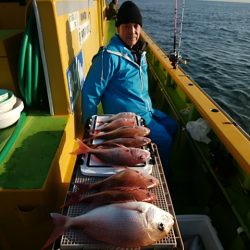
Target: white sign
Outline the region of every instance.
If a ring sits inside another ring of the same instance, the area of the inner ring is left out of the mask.
[[[86,21],[86,22],[79,26],[78,33],[79,40],[80,46],[81,47],[86,39],[87,39],[90,34],[90,25],[89,21]]]
[[[70,32],[72,32],[79,27],[80,22],[80,18],[79,11],[75,11],[77,12],[73,12],[68,15],[69,24]]]

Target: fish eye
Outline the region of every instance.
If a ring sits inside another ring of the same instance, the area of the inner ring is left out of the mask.
[[[160,223],[158,226],[158,228],[160,231],[164,231],[165,228],[163,223]]]

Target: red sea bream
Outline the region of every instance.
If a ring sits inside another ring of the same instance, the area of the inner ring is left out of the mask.
[[[98,207],[82,215],[75,217],[68,217],[56,213],[52,213],[51,216],[56,226],[51,236],[42,249],[44,249],[54,242],[56,238],[57,238],[64,233],[64,231],[72,227],[76,227],[82,230],[82,232],[94,239],[114,246],[123,247],[139,247],[151,245],[168,235],[174,223],[173,216],[169,213],[152,204],[145,202],[127,202],[125,203],[119,203]]]
[[[144,149],[139,148],[127,147],[120,145],[119,147],[107,148],[91,148],[89,147],[80,140],[78,140],[79,146],[79,148],[73,153],[78,154],[84,154],[91,153],[93,154],[99,159],[105,163],[116,166],[134,166],[137,164],[141,164],[146,162],[150,157],[150,152]]]
[[[153,176],[149,174],[144,173],[128,168],[125,169],[115,174],[97,182],[93,183],[74,183],[78,186],[79,192],[83,192],[93,190],[106,190],[119,187],[134,188],[138,188],[149,189],[154,188],[159,185],[159,180]]]

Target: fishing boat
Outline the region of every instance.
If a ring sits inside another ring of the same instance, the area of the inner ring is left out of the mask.
[[[0,201],[0,249],[8,250],[21,249],[40,249],[51,231],[52,225],[49,219],[49,213],[57,211],[63,203],[78,163],[76,155],[69,154],[76,148],[76,138],[82,138],[85,132],[81,120],[81,89],[93,56],[101,46],[105,45],[115,31],[114,20],[106,20],[106,0],[22,0],[4,1],[0,0],[0,89],[4,90],[1,94],[0,104],[5,103],[14,96],[23,102],[25,107],[9,123],[0,112]],[[175,138],[171,158],[171,171],[166,177],[176,215],[208,215],[224,249],[250,249],[250,138],[232,118],[184,72],[174,56],[163,51],[144,30],[141,38],[148,43],[147,56],[149,68],[149,87],[154,106],[172,116],[178,121],[180,128]]]

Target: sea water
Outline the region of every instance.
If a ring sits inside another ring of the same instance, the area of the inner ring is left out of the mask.
[[[179,40],[181,37],[181,43],[180,52],[182,57],[188,61],[188,65],[180,65],[244,130],[250,135],[250,0],[234,1],[219,1],[185,0],[184,16],[181,36],[179,35],[180,29],[183,0],[178,0],[177,45],[179,44]],[[175,0],[134,0],[141,10],[143,17],[143,28],[156,42],[160,47],[168,53],[173,51]],[[120,5],[124,1],[118,1]]]

